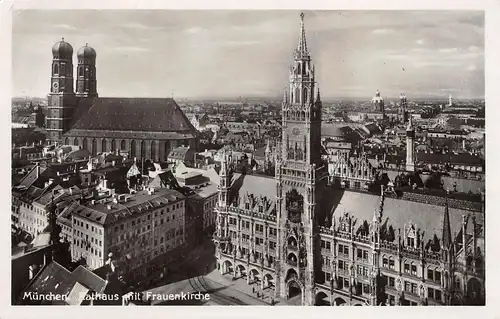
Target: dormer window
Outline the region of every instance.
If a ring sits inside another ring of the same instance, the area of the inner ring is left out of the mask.
[[[263,207],[261,204],[259,207],[259,213],[263,213]]]
[[[245,203],[245,209],[248,210],[250,209],[250,207],[249,203]]]

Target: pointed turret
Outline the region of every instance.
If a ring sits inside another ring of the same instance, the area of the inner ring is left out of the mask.
[[[321,102],[320,91],[318,86],[317,91],[316,102]]]
[[[444,249],[448,249],[451,248],[452,242],[451,228],[450,223],[449,208],[448,201],[448,197],[446,197],[445,208],[444,216],[443,220],[442,241],[442,245]]]
[[[297,52],[300,56],[307,56],[309,55],[307,47],[306,36],[304,24],[304,13],[301,13],[300,16],[301,20],[300,27],[300,34],[299,43],[298,47]]]

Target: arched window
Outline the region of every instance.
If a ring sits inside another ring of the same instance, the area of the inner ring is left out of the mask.
[[[79,67],[78,72],[78,76],[83,77],[83,67]]]
[[[303,90],[304,93],[303,94],[304,103],[307,103],[309,98],[308,94],[308,90],[309,89],[305,88]]]
[[[94,138],[92,141],[92,148],[91,153],[92,151],[92,156],[96,156],[97,154],[97,140]]]
[[[304,62],[302,65],[302,75],[305,75],[306,73],[306,65]]]
[[[59,74],[59,68],[58,64],[54,64],[53,71],[54,74]]]
[[[165,141],[164,146],[164,158],[167,159],[169,154],[169,141]]]
[[[88,145],[87,138],[84,138],[82,142],[82,147],[83,149],[87,149],[88,151]]]
[[[295,91],[295,103],[300,103],[300,88],[296,88]]]
[[[111,151],[115,152],[114,151],[116,150],[116,143],[115,139],[112,139],[111,144]]]
[[[156,145],[155,141],[152,141],[151,144],[151,160],[154,161],[156,160]]]
[[[69,137],[65,138],[64,145],[69,145],[69,138],[67,138]]]
[[[107,141],[108,140],[104,139],[102,141],[102,147],[101,152],[106,152],[107,150]]]
[[[120,149],[124,151],[126,150],[126,144],[125,140],[122,140],[120,144]]]
[[[73,141],[73,145],[78,146],[78,139],[75,137]]]
[[[140,145],[141,149],[140,153],[141,159],[141,161],[146,158],[146,145],[144,140],[142,140]]]
[[[137,157],[136,156],[136,144],[135,140],[132,140],[130,146],[130,154],[131,158]]]

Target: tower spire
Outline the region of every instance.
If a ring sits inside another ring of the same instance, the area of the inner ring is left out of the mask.
[[[320,90],[318,86],[317,91],[316,102],[317,102],[321,101],[320,94]]]
[[[302,11],[300,15],[301,20],[300,27],[301,28],[300,32],[300,36],[298,48],[298,53],[302,56],[307,56],[308,54],[307,46],[305,29],[304,24],[304,14]]]
[[[443,248],[448,249],[452,243],[451,231],[450,220],[449,212],[448,197],[448,193],[446,196],[445,208],[443,224],[442,239]]]

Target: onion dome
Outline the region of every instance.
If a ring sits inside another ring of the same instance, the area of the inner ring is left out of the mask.
[[[52,48],[52,52],[54,57],[72,57],[73,53],[73,48],[69,43],[64,41],[63,37],[62,40],[56,43]]]
[[[77,57],[80,59],[94,59],[96,56],[96,52],[92,47],[88,46],[88,42],[86,45],[80,48],[77,52]]]

